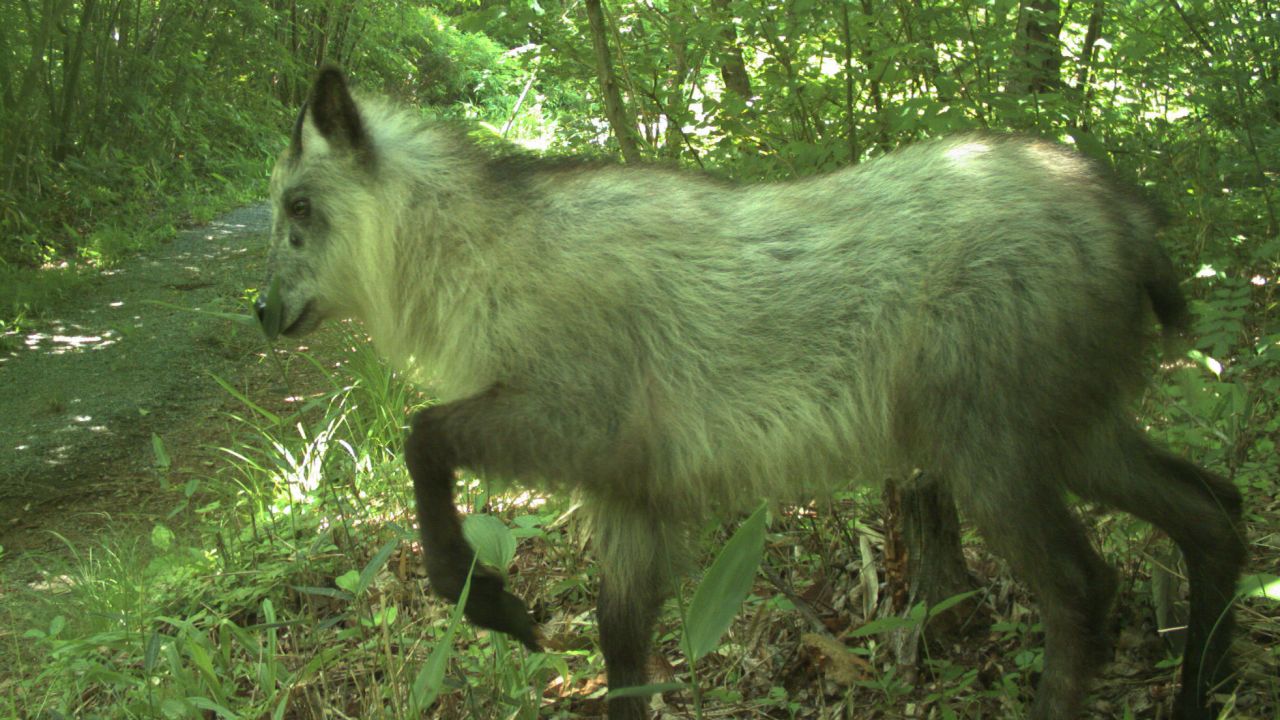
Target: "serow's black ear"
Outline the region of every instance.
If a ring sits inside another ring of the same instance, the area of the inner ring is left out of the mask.
[[[303,134],[304,125],[308,108],[308,102],[304,100],[296,118],[291,138],[291,151],[295,157],[301,154],[302,150]]]
[[[368,141],[358,109],[348,89],[343,73],[337,67],[325,66],[319,73],[305,109],[310,112],[313,123],[323,137],[332,145],[360,152],[367,149]]]

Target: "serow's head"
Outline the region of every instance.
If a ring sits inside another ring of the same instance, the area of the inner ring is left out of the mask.
[[[268,288],[255,303],[257,317],[268,338],[301,336],[315,329],[326,318],[351,312],[353,267],[360,262],[358,250],[377,214],[376,202],[371,202],[375,161],[374,150],[358,102],[352,97],[341,70],[327,66],[320,73],[295,122],[290,143],[278,160],[271,176],[270,193],[273,217],[268,266]]]

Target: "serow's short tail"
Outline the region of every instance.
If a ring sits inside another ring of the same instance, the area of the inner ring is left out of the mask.
[[[1176,270],[1169,256],[1161,249],[1157,249],[1152,258],[1149,273],[1144,282],[1144,286],[1158,320],[1161,324],[1166,343],[1166,352],[1172,351],[1182,344],[1190,328],[1191,318],[1188,301],[1179,284]]]

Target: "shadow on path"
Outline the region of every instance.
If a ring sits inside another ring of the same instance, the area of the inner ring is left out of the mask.
[[[8,557],[26,547],[47,543],[43,529],[66,525],[66,518],[56,521],[58,513],[77,513],[76,525],[93,526],[91,517],[136,511],[156,473],[152,434],[164,441],[172,434],[197,433],[233,401],[210,375],[233,376],[265,348],[257,328],[196,310],[245,313],[244,290],[258,285],[264,275],[270,212],[266,204],[238,209],[201,228],[182,231],[170,242],[133,258],[83,284],[44,319],[28,324],[14,351],[0,358],[0,541]]]

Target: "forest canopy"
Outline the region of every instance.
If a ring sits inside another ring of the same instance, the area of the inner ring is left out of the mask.
[[[243,198],[262,194],[262,175],[319,64],[340,64],[363,86],[387,92],[436,114],[470,119],[505,139],[542,151],[672,160],[746,178],[789,177],[847,165],[910,141],[975,128],[1025,131],[1064,139],[1136,176],[1197,229],[1198,240],[1179,249],[1200,260],[1272,258],[1279,253],[1274,176],[1280,156],[1280,22],[1269,2],[996,0],[985,2],[657,1],[365,3],[299,0],[263,3],[232,0],[19,0],[0,11],[0,258],[19,265],[112,254],[140,242],[139,224],[182,220],[212,188]]]

